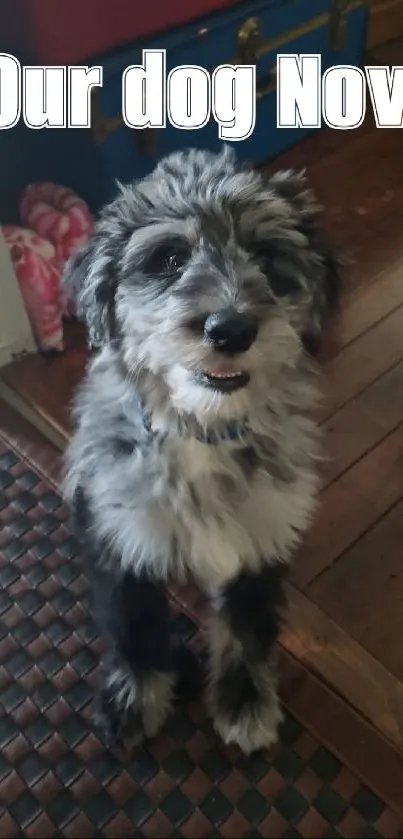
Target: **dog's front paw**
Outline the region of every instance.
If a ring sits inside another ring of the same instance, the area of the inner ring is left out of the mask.
[[[153,673],[138,681],[125,671],[116,668],[107,675],[98,693],[94,721],[108,745],[115,747],[133,748],[145,738],[154,737],[163,725],[170,711],[174,695],[175,677],[172,673]]]
[[[245,667],[239,667],[236,673],[227,673],[215,684],[211,686],[208,702],[215,729],[223,741],[228,744],[237,744],[244,754],[248,755],[254,752],[269,748],[278,741],[278,730],[283,718],[282,712],[274,685],[268,683],[263,690],[259,690]]]
[[[217,713],[214,718],[214,727],[223,741],[228,744],[237,744],[245,755],[249,755],[254,752],[269,748],[278,741],[278,730],[283,718],[282,712],[277,699],[272,698],[266,707],[262,702],[242,709],[235,719],[224,714]]]
[[[141,714],[135,712],[129,707],[123,707],[116,701],[116,696],[112,690],[104,685],[99,691],[96,698],[96,703],[94,717],[94,723],[105,743],[111,748],[132,748],[143,740],[145,735]]]

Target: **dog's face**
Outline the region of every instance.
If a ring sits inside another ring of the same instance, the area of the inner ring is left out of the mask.
[[[202,422],[214,417],[235,418],[250,413],[254,405],[266,399],[271,389],[279,390],[285,370],[295,366],[304,351],[318,346],[326,316],[338,304],[339,264],[324,236],[317,206],[302,175],[283,171],[269,179],[255,171],[238,168],[232,153],[227,148],[220,156],[196,150],[167,157],[144,181],[121,189],[121,193],[103,212],[91,241],[69,263],[64,281],[79,290],[79,311],[100,343],[113,342],[129,371],[148,391],[161,392],[179,412],[192,413]]]

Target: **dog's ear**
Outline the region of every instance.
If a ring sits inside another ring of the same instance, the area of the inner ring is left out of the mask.
[[[91,346],[97,348],[118,338],[118,328],[115,313],[115,305],[121,267],[121,263],[125,248],[135,230],[142,227],[146,213],[152,207],[144,181],[123,185],[117,182],[117,196],[100,211],[92,237],[70,259],[65,268],[63,282],[67,292],[76,302],[78,317],[84,321],[87,327]]]
[[[116,281],[113,270],[112,256],[109,249],[107,240],[95,233],[92,238],[70,257],[65,267],[63,277],[63,285],[69,297],[75,302],[78,318],[84,322],[87,328],[89,343],[92,348],[97,349],[114,338],[115,326],[114,312],[115,306]]]
[[[278,195],[289,203],[290,209],[295,215],[296,227],[306,238],[320,268],[309,279],[312,284],[312,307],[309,324],[304,339],[307,349],[315,354],[319,351],[323,331],[329,320],[338,312],[344,275],[347,263],[343,256],[329,240],[324,225],[322,209],[309,185],[305,172],[288,170],[276,173],[269,180],[270,188]]]

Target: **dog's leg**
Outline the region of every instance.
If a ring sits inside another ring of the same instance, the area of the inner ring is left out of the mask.
[[[117,579],[102,571],[93,586],[94,604],[98,625],[107,643],[107,649],[103,662],[101,681],[97,706],[97,723],[110,743],[118,744],[130,740],[132,744],[146,737],[154,736],[165,721],[170,709],[175,685],[175,677],[171,667],[168,630],[168,605],[163,588],[150,580],[137,578],[130,572],[123,573]]]
[[[236,742],[245,754],[270,746],[276,741],[278,727],[282,719],[282,715],[277,695],[275,645],[280,619],[280,608],[284,602],[282,583],[284,574],[283,566],[278,565],[273,567],[266,567],[258,573],[243,573],[220,593],[214,604],[215,612],[212,619],[210,641],[210,679],[208,691],[208,704],[217,731],[225,742]]]

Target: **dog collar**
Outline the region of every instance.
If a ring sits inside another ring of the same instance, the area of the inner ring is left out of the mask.
[[[242,442],[249,430],[248,424],[241,422],[235,421],[222,426],[217,429],[204,429],[198,423],[190,426],[182,422],[178,424],[178,432],[180,436],[188,438],[194,438],[199,442],[211,445],[218,445],[224,442]],[[148,433],[153,433],[151,418],[148,413],[143,412],[143,423],[145,428]]]

